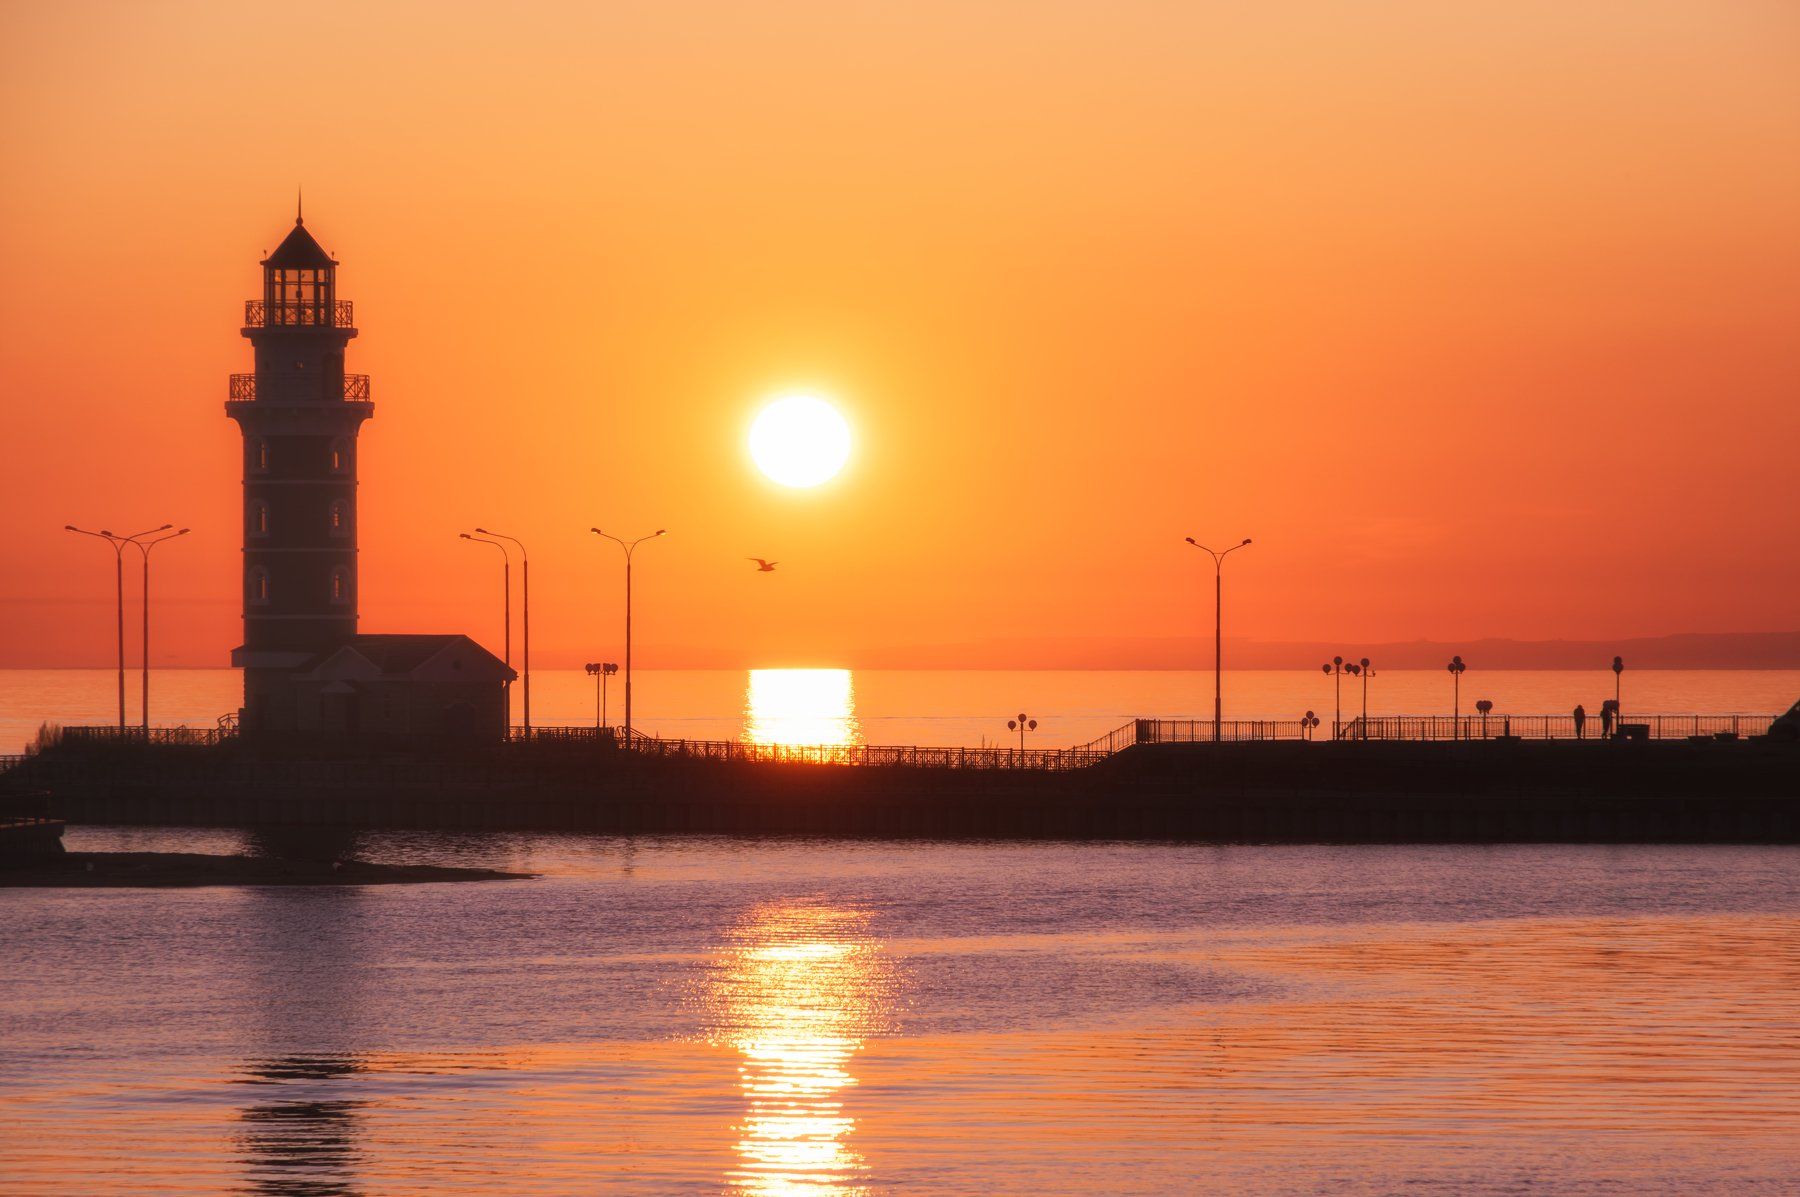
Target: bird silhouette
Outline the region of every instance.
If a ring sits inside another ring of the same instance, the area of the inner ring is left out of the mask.
[[[773,572],[779,562],[771,562],[758,557],[750,557],[745,559],[757,564],[758,568],[758,572]]]

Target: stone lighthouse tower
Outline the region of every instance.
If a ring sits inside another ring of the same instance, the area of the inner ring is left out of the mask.
[[[254,348],[254,373],[232,375],[226,414],[240,425],[243,437],[243,642],[231,658],[245,675],[244,727],[250,731],[293,729],[299,724],[295,673],[358,635],[357,510],[357,437],[362,422],[372,416],[368,377],[345,373],[345,350],[356,333],[351,302],[337,298],[334,262],[297,217],[293,229],[263,263],[262,298],[247,302],[243,332]]]

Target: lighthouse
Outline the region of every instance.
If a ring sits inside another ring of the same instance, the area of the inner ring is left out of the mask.
[[[360,426],[373,415],[368,376],[345,373],[346,347],[357,334],[351,302],[337,298],[336,261],[319,245],[297,212],[294,227],[262,264],[262,297],[246,302],[243,334],[254,348],[254,373],[232,375],[226,412],[241,428],[243,439],[243,641],[231,660],[245,671],[244,725],[247,729],[294,727],[293,694],[286,677],[321,654],[356,635],[358,619],[357,523],[357,442]]]
[[[232,664],[245,672],[240,726],[247,735],[303,734],[374,741],[438,737],[493,738],[506,735],[505,684],[512,671],[466,636],[451,634],[359,634],[358,503],[358,431],[373,414],[368,376],[345,372],[346,347],[357,335],[352,304],[337,295],[336,262],[310,233],[299,210],[292,228],[262,265],[262,298],[246,301],[242,333],[254,349],[254,373],[231,375],[226,412],[242,432],[242,644],[232,652]]]

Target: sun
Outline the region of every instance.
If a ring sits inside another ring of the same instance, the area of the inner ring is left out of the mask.
[[[794,488],[808,488],[822,484],[838,474],[847,461],[851,447],[851,430],[843,417],[830,403],[811,395],[789,395],[773,401],[760,411],[750,429],[748,451],[762,473],[777,484]]]

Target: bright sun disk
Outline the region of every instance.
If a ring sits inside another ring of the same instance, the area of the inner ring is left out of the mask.
[[[786,487],[801,488],[816,486],[834,477],[846,463],[851,447],[850,428],[842,416],[830,403],[810,395],[790,395],[771,402],[757,415],[749,433],[749,451],[756,465],[768,478]]]

